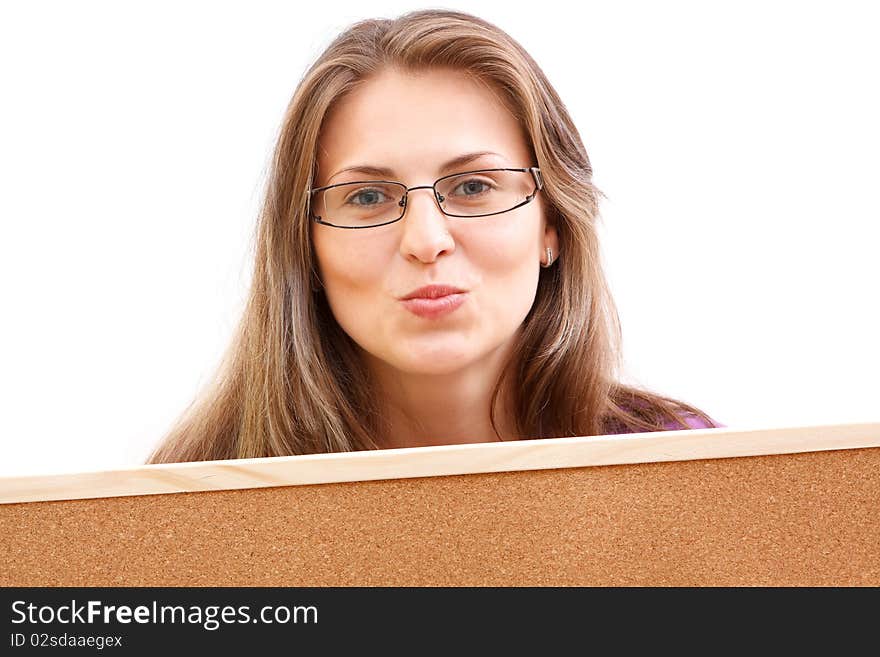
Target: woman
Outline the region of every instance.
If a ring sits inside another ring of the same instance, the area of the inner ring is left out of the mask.
[[[565,107],[534,60],[509,35],[477,17],[456,11],[421,10],[390,20],[362,20],[340,35],[308,70],[289,104],[278,143],[258,229],[252,289],[239,328],[214,381],[150,456],[149,463],[258,457],[501,440],[562,437],[721,426],[688,404],[618,382],[620,323],[600,263],[596,229],[599,191],[592,185],[589,158]]]

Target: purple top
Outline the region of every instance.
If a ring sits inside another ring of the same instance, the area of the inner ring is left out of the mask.
[[[612,429],[610,426],[607,435],[611,435],[627,433],[637,433],[657,431],[696,430],[714,428],[723,428],[727,426],[720,423],[710,417],[709,423],[693,413],[684,411],[679,416],[689,428],[685,429],[673,421],[665,422],[662,429],[642,429],[626,426],[622,426],[616,422]]]
[[[683,418],[686,424],[692,429],[721,428],[726,426],[713,420],[713,424],[708,424],[703,420],[692,414],[689,414]],[[672,422],[664,424],[665,430],[686,430]]]

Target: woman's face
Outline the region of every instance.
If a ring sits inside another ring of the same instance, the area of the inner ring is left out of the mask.
[[[410,191],[403,219],[384,226],[352,230],[310,223],[317,264],[328,303],[339,325],[366,353],[402,372],[446,375],[476,365],[512,341],[534,301],[542,258],[550,245],[555,259],[559,251],[555,228],[545,225],[545,202],[541,191],[532,202],[506,213],[474,218],[448,217],[441,212],[430,188]],[[416,75],[387,70],[346,96],[325,119],[319,143],[316,187],[345,182],[382,179],[399,181],[408,187],[430,185],[443,175],[486,168],[533,166],[529,147],[520,125],[493,93],[460,71],[438,70]],[[416,289],[431,284],[447,284],[465,290],[464,302],[453,311],[432,319],[412,313],[400,299]],[[449,159],[478,150],[495,152],[449,170],[441,169]],[[356,164],[392,169],[391,176],[338,171]]]

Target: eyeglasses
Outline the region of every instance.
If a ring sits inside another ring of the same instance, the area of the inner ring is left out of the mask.
[[[481,217],[505,213],[529,203],[544,186],[539,167],[482,169],[444,176],[430,185],[419,186],[408,188],[400,182],[379,180],[346,182],[307,190],[308,198],[308,216],[318,223],[339,228],[356,229],[382,226],[399,221],[404,216],[409,192],[418,189],[432,189],[440,210],[449,217]]]

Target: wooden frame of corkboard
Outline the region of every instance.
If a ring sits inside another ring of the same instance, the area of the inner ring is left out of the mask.
[[[123,470],[0,479],[0,585],[14,586],[880,586],[880,423],[773,428],[727,428],[398,449],[332,454],[142,466]]]

